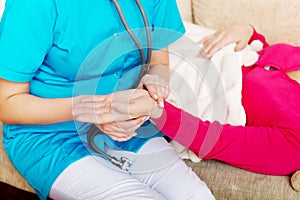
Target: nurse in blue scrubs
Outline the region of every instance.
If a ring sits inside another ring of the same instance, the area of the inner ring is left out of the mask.
[[[164,139],[152,123],[148,121],[146,116],[117,123],[111,119],[101,119],[101,113],[112,111],[98,108],[98,118],[77,117],[83,108],[72,107],[79,101],[85,101],[86,96],[94,96],[99,101],[111,97],[114,92],[134,88],[138,80],[140,87],[146,88],[159,105],[168,95],[167,87],[155,83],[167,83],[166,69],[168,62],[168,55],[165,49],[185,32],[179,15],[175,0],[140,0],[148,19],[154,46],[148,50],[145,33],[145,24],[135,0],[119,0],[119,4],[130,27],[141,43],[145,55],[149,55],[148,51],[152,52],[150,67],[146,75],[139,81],[139,72],[141,68],[141,54],[133,42],[128,36],[114,3],[109,0],[29,0],[7,0],[0,26],[0,120],[4,123],[3,128],[4,136],[3,140],[6,152],[16,168],[34,189],[41,199],[117,199],[169,199],[173,200],[196,199],[213,199],[212,194],[203,182],[179,159],[174,150]],[[95,140],[99,148],[117,157],[125,155],[133,159],[132,169],[128,172],[120,169],[89,148],[86,137],[92,123],[96,124],[101,133]]]

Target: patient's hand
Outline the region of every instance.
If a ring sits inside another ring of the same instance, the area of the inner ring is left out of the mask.
[[[162,108],[164,107],[164,101],[169,95],[169,86],[167,82],[161,78],[156,74],[147,74],[143,76],[139,84],[139,88],[146,88],[150,96],[156,101],[157,101],[158,105]],[[162,68],[168,68],[164,66],[163,66]]]
[[[159,118],[162,113],[162,108],[158,106],[157,102],[151,98],[147,90],[141,89],[132,89],[134,90],[130,90],[118,92],[113,94],[112,106],[113,110],[117,113],[128,114],[130,119],[142,116],[147,116],[155,118]]]
[[[231,43],[236,43],[235,51],[238,51],[243,49],[248,43],[253,33],[253,28],[249,25],[242,24],[238,24],[231,27],[221,30],[218,31],[211,35],[205,37],[198,43],[203,44],[203,48],[199,55],[209,58],[217,51],[221,49],[223,47]]]

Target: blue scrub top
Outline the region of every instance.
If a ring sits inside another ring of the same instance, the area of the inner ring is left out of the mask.
[[[116,91],[130,88],[137,79],[141,62],[140,55],[131,39],[126,32],[114,5],[110,0],[88,0],[83,1],[75,0],[7,0],[0,26],[0,78],[15,82],[30,82],[30,93],[36,96],[44,98],[55,98],[70,97],[85,94],[106,94]],[[7,153],[20,173],[24,176],[42,199],[46,198],[55,179],[68,165],[90,153],[84,144],[86,140],[86,133],[90,125],[72,121],[47,125],[3,125],[4,142]],[[166,47],[177,39],[184,33],[184,29],[175,0],[140,0],[147,15],[153,39],[153,49],[160,49]],[[119,0],[125,18],[144,48],[145,54],[147,45],[144,28],[144,23],[139,10],[134,0]],[[152,123],[148,122],[137,132],[141,134],[147,132],[146,136],[134,138],[126,142],[116,142],[105,136],[96,138],[100,148],[105,142],[112,147],[136,152],[151,134],[152,138],[159,132]]]

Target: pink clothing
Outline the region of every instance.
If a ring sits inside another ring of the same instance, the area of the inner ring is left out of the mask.
[[[164,114],[158,119],[153,119],[159,128],[163,133],[187,147],[199,155],[202,159],[217,159],[247,170],[260,173],[278,175],[289,175],[300,168],[300,84],[286,75],[286,72],[300,69],[300,48],[284,44],[278,44],[270,46],[266,43],[264,37],[258,34],[254,30],[254,33],[250,40],[259,39],[264,43],[264,49],[259,53],[260,57],[256,64],[251,67],[243,67],[243,76],[242,103],[245,109],[247,118],[247,122],[246,126],[232,126],[228,124],[221,124],[217,122],[205,122],[198,118],[165,102],[165,107]],[[276,70],[268,70],[268,65],[278,69]]]

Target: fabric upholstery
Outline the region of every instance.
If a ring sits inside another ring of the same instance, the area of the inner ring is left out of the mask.
[[[192,5],[191,1],[193,0],[176,0],[179,8],[180,8],[180,13],[183,20],[188,22],[192,22],[193,21],[192,17],[193,19],[192,12]]]
[[[289,183],[291,177],[287,176],[273,176],[254,173],[243,170],[218,161],[210,160],[208,161],[204,160],[199,163],[193,163],[189,161],[187,162],[193,169],[202,180],[206,183],[213,193],[217,200],[295,200],[300,199],[300,193],[293,190]]]
[[[197,24],[214,29],[218,29],[230,26],[235,23],[249,23],[256,27],[258,31],[265,35],[269,43],[280,43],[282,42],[296,45],[300,45],[300,0],[262,0],[228,0],[224,1],[220,0],[192,0],[192,11],[191,16],[194,16],[193,21]]]
[[[217,30],[221,28],[227,27],[235,23],[249,23],[256,27],[258,31],[265,35],[270,44],[283,42],[296,45],[300,45],[300,13],[298,12],[300,7],[300,1],[296,0],[288,0],[284,1],[276,0],[267,0],[263,1],[257,0],[250,1],[246,0],[230,0],[226,1],[218,0],[178,0],[179,8],[183,15],[183,19],[190,19],[194,23],[205,27]],[[265,175],[248,172],[244,170],[236,168],[221,162],[211,160],[209,161],[202,161],[198,163],[187,162],[199,176],[203,180],[204,180],[211,189],[217,200],[239,200],[271,200],[275,200],[279,199],[290,200],[300,199],[300,193],[293,190],[290,184],[290,176],[275,176]],[[191,9],[189,9],[189,3],[191,3]]]
[[[13,166],[11,162],[5,153],[2,140],[2,125],[0,121],[0,141],[1,139],[0,146],[0,167],[1,171],[0,172],[0,181],[11,185],[24,190],[32,192],[34,191],[28,184],[26,180],[21,176]]]

